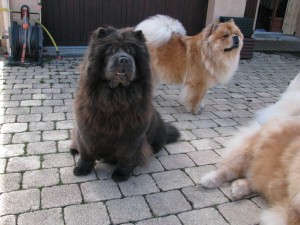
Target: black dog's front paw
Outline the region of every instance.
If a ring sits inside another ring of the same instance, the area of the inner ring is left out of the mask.
[[[79,153],[80,152],[76,149],[72,148],[70,150],[71,155],[75,155]]]
[[[74,170],[73,171],[74,175],[76,176],[80,176],[87,175],[91,172],[92,168],[90,168],[79,166],[75,166]]]
[[[115,170],[112,175],[112,179],[117,182],[120,182],[128,180],[129,176],[130,178],[131,173],[127,173],[125,174],[119,170]]]

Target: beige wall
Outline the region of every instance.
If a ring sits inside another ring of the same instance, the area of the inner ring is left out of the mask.
[[[8,35],[8,31],[9,17],[8,19],[9,14],[8,12],[0,11],[0,31],[1,35]],[[8,39],[5,39],[1,40],[3,51],[7,51],[7,46],[9,46],[9,43]],[[9,0],[0,0],[0,8],[7,7],[8,1]]]
[[[4,19],[3,15],[4,15],[1,11],[0,14],[0,34],[3,35],[5,34],[4,21]],[[4,8],[2,6],[2,1],[0,1],[0,8]]]
[[[219,19],[220,16],[222,16],[243,17],[245,12],[246,0],[209,0],[208,3],[208,8],[206,21],[206,25],[210,24],[215,21]]]
[[[299,12],[298,18],[297,22],[298,20],[296,27],[296,31],[295,36],[299,37],[300,39],[300,14]]]

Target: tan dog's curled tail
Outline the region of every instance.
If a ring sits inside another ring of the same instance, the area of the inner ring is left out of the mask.
[[[166,43],[172,38],[172,34],[186,35],[186,31],[182,24],[179,21],[168,16],[162,15],[158,15],[151,17],[143,21],[136,26],[135,30],[142,30],[143,33],[149,45],[153,46],[154,47],[159,47]]]

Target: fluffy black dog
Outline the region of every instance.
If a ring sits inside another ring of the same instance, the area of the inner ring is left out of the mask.
[[[88,175],[93,168],[95,160],[103,159],[107,162],[117,164],[116,168],[111,177],[117,181],[127,180],[136,166],[144,162],[147,156],[152,152],[156,153],[167,143],[176,141],[179,137],[179,133],[176,128],[163,122],[159,114],[154,108],[152,101],[151,72],[149,66],[149,56],[144,37],[141,31],[134,31],[129,28],[117,30],[111,27],[98,29],[92,34],[88,50],[82,64],[79,85],[74,103],[75,121],[75,127],[73,133],[73,142],[71,146],[71,153],[80,152],[80,158],[74,170],[74,175]]]

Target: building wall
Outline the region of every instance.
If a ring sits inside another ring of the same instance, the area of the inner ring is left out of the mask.
[[[298,20],[296,27],[296,31],[295,36],[299,37],[300,39],[300,14],[299,12],[298,18],[297,22]]]
[[[2,11],[0,13],[0,34],[3,35],[8,35],[8,17],[9,13]],[[8,44],[8,40],[4,39],[1,40],[2,49],[4,52],[7,51],[7,47],[9,43]],[[8,0],[0,0],[0,8],[6,7],[8,3]]]
[[[1,13],[0,11],[0,34],[3,35],[5,34],[4,19],[4,13]],[[2,1],[0,1],[0,8],[3,8],[2,3]]]
[[[247,0],[209,0],[206,21],[206,25],[210,24],[215,21],[218,20],[219,16],[226,16],[239,17],[243,17],[244,15]]]

